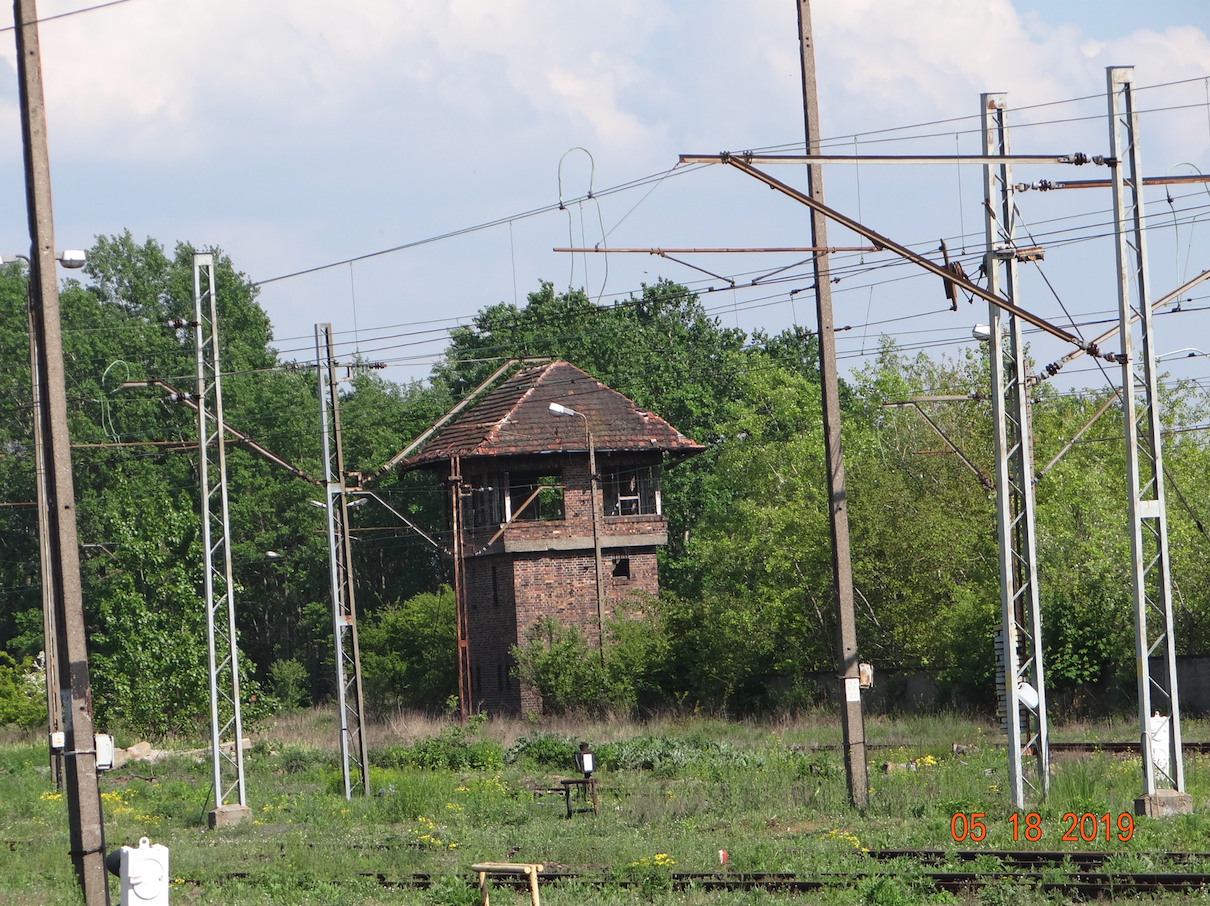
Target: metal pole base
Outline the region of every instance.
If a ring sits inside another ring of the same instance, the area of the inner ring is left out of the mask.
[[[251,818],[251,809],[247,806],[236,804],[225,804],[211,810],[208,814],[208,825],[210,829],[235,826],[246,820]]]
[[[1159,789],[1155,793],[1141,795],[1134,800],[1134,814],[1154,818],[1160,818],[1191,814],[1193,813],[1192,799],[1190,794],[1171,789]]]

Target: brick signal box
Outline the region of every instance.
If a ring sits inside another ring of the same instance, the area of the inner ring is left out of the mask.
[[[597,572],[601,572],[603,616],[607,621],[622,602],[658,594],[656,548],[667,542],[667,521],[661,509],[660,477],[667,458],[683,459],[704,449],[663,421],[569,363],[558,361],[519,371],[442,430],[402,467],[431,469],[449,481],[458,512],[451,514],[458,581],[462,687],[473,711],[481,708],[493,713],[516,713],[541,707],[536,694],[512,678],[510,647],[522,643],[529,628],[548,617],[578,628],[594,648],[599,644]],[[595,447],[600,507],[594,520],[588,436]],[[583,417],[558,417],[551,409],[552,402]]]

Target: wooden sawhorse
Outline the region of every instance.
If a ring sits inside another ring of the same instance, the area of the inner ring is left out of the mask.
[[[481,898],[481,906],[489,906],[489,876],[528,876],[532,906],[540,906],[538,884],[539,874],[543,869],[543,865],[539,863],[501,863],[489,862],[472,865],[472,870],[478,874]]]

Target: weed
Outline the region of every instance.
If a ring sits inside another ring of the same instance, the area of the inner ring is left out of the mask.
[[[280,768],[288,774],[299,774],[305,772],[313,765],[325,758],[318,750],[306,748],[299,746],[287,746],[282,749],[279,758]]]
[[[531,736],[520,737],[504,754],[504,760],[510,764],[517,763],[520,759],[525,759],[540,767],[570,772],[574,766],[574,758],[577,747],[570,738],[551,734],[542,733]]]

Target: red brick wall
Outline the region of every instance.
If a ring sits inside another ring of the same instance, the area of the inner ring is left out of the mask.
[[[578,627],[593,648],[599,644],[595,558],[591,546],[578,550],[475,555],[493,535],[498,525],[470,531],[464,564],[468,612],[468,636],[473,704],[490,712],[514,713],[540,709],[540,700],[534,690],[520,687],[517,679],[508,675],[513,663],[508,650],[523,642],[528,629],[550,616],[565,625]],[[592,538],[588,464],[586,454],[557,454],[543,457],[517,457],[488,464],[464,462],[462,471],[472,486],[485,486],[499,481],[499,473],[561,469],[564,488],[564,521],[523,521],[506,528],[507,539]],[[604,619],[609,620],[618,606],[627,612],[641,606],[642,597],[659,593],[655,548],[646,536],[667,531],[664,516],[608,517],[600,528],[603,536],[632,535],[636,547],[603,550],[602,569],[607,605]],[[622,557],[629,561],[629,577],[614,577],[615,568]]]
[[[516,713],[522,709],[518,680],[509,674],[513,664],[509,648],[519,643],[513,585],[513,565],[511,556],[498,555],[469,558],[464,561],[467,597],[468,643],[471,667],[471,690],[474,705],[489,712]]]

